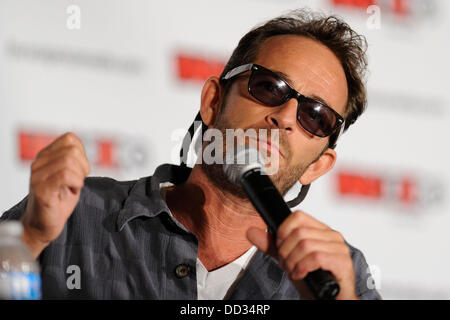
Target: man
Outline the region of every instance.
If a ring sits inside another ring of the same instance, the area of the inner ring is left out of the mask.
[[[311,293],[303,281],[307,274],[318,269],[328,270],[334,275],[341,289],[336,299],[378,299],[380,295],[369,285],[370,277],[365,260],[361,252],[347,244],[341,234],[301,210],[293,212],[280,226],[275,239],[267,232],[267,227],[241,189],[227,181],[219,164],[198,164],[191,170],[185,166],[163,165],[156,170],[153,176],[127,182],[120,182],[106,178],[86,178],[90,171],[82,143],[74,134],[67,133],[40,152],[31,167],[30,193],[23,201],[4,214],[5,219],[21,219],[24,227],[23,240],[41,264],[44,298],[153,299],[287,299],[311,298]],[[228,128],[279,130],[279,145],[266,147],[279,156],[279,170],[270,177],[283,196],[298,180],[302,185],[308,185],[331,169],[337,157],[334,147],[340,133],[356,120],[365,107],[365,93],[362,78],[366,65],[364,40],[342,21],[334,17],[327,18],[304,11],[296,11],[287,16],[276,18],[251,31],[242,38],[220,77],[210,77],[202,88],[200,113],[204,126],[224,131]],[[68,285],[67,267],[74,265],[80,267],[81,285],[76,288]]]

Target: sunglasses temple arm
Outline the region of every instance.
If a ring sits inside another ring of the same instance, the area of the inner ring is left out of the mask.
[[[190,146],[196,130],[197,129],[196,124],[198,121],[202,121],[201,116],[199,111],[195,118],[185,135],[183,139],[183,140],[179,155],[180,157],[180,164],[182,167],[186,167],[187,163],[189,147]],[[197,153],[197,149],[196,147],[196,151]],[[203,121],[202,124],[203,126]]]
[[[297,197],[289,201],[287,201],[287,205],[291,208],[293,208],[300,204],[305,198],[310,188],[310,184],[306,185],[302,185],[301,189]],[[345,128],[345,121],[344,121],[341,126],[338,137],[337,136],[335,145],[336,144],[339,138],[343,133]]]
[[[235,68],[229,71],[223,78],[225,80],[227,80],[241,73],[248,71],[252,69],[253,65],[251,62],[250,64],[246,64]]]
[[[344,121],[341,125],[340,127],[338,136],[337,136],[335,144],[336,144],[339,139],[342,135],[344,133],[345,127],[346,122]]]
[[[309,190],[310,186],[310,184],[306,185],[302,185],[301,189],[297,197],[289,201],[287,201],[287,205],[291,208],[293,208],[300,204],[305,198]]]

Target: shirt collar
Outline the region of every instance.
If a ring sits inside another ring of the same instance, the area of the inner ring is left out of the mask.
[[[155,217],[162,212],[170,212],[169,208],[160,193],[160,183],[169,182],[176,184],[186,181],[192,169],[188,167],[168,164],[163,164],[157,168],[152,176],[142,178],[136,181],[125,201],[123,208],[119,211],[116,225],[119,232],[123,228],[125,224],[135,218],[143,216],[151,218],[151,217]]]
[[[280,290],[284,284],[285,285],[288,280],[286,273],[282,270],[276,261],[268,255],[258,250],[254,255],[238,284],[235,289],[228,298],[231,300],[256,300],[273,299],[278,295],[280,295]]]
[[[151,218],[157,216],[163,212],[171,213],[160,192],[160,183],[169,182],[175,184],[179,184],[186,181],[191,171],[190,167],[164,164],[158,167],[152,176],[142,178],[136,181],[131,190],[128,197],[125,201],[124,206],[119,212],[116,225],[119,231],[130,221],[135,218],[143,216]],[[287,280],[286,275],[273,259],[259,251],[256,251],[237,287],[231,295],[229,299],[264,299],[264,297],[271,297],[279,291],[282,283]],[[249,295],[248,288],[252,288]],[[262,276],[266,281],[261,281]]]

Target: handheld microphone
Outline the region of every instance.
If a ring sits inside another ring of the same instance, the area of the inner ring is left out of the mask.
[[[233,163],[225,163],[223,167],[224,173],[231,182],[242,187],[253,205],[271,230],[275,233],[286,217],[291,213],[290,209],[268,175],[264,174],[264,170],[263,161],[260,154],[256,149],[244,146],[238,148],[236,155],[227,154],[227,160],[233,159]],[[330,300],[335,298],[339,292],[340,288],[335,278],[331,272],[319,269],[308,274],[304,280],[308,287],[316,298],[322,300]]]

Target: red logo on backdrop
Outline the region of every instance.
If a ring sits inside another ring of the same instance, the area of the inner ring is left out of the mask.
[[[337,193],[341,198],[365,200],[371,203],[378,202],[384,204],[392,204],[411,209],[439,204],[444,200],[444,189],[443,185],[439,180],[430,178],[429,175],[413,175],[406,173],[382,174],[364,171],[344,170],[339,170],[337,176]]]
[[[383,181],[379,177],[369,176],[364,176],[360,174],[351,173],[347,172],[341,172],[338,176],[338,190],[341,195],[355,195],[368,198],[379,199],[382,197],[382,187]]]
[[[178,74],[179,79],[184,80],[203,82],[211,76],[219,76],[223,70],[225,65],[221,60],[210,59],[182,54],[179,54],[176,58]]]
[[[25,161],[32,161],[37,155],[40,151],[56,139],[56,137],[52,135],[40,134],[32,133],[21,131],[19,134],[19,156],[20,160]]]
[[[147,160],[144,144],[136,143],[137,139],[133,138],[117,139],[112,137],[108,138],[96,136],[92,134],[84,134],[79,136],[83,142],[86,154],[88,159],[93,166],[100,169],[108,169],[113,170],[133,167],[134,168],[143,166]],[[43,132],[25,130],[21,130],[18,135],[18,147],[19,159],[24,162],[29,162],[34,160],[39,152],[58,138],[59,134],[51,134]]]

